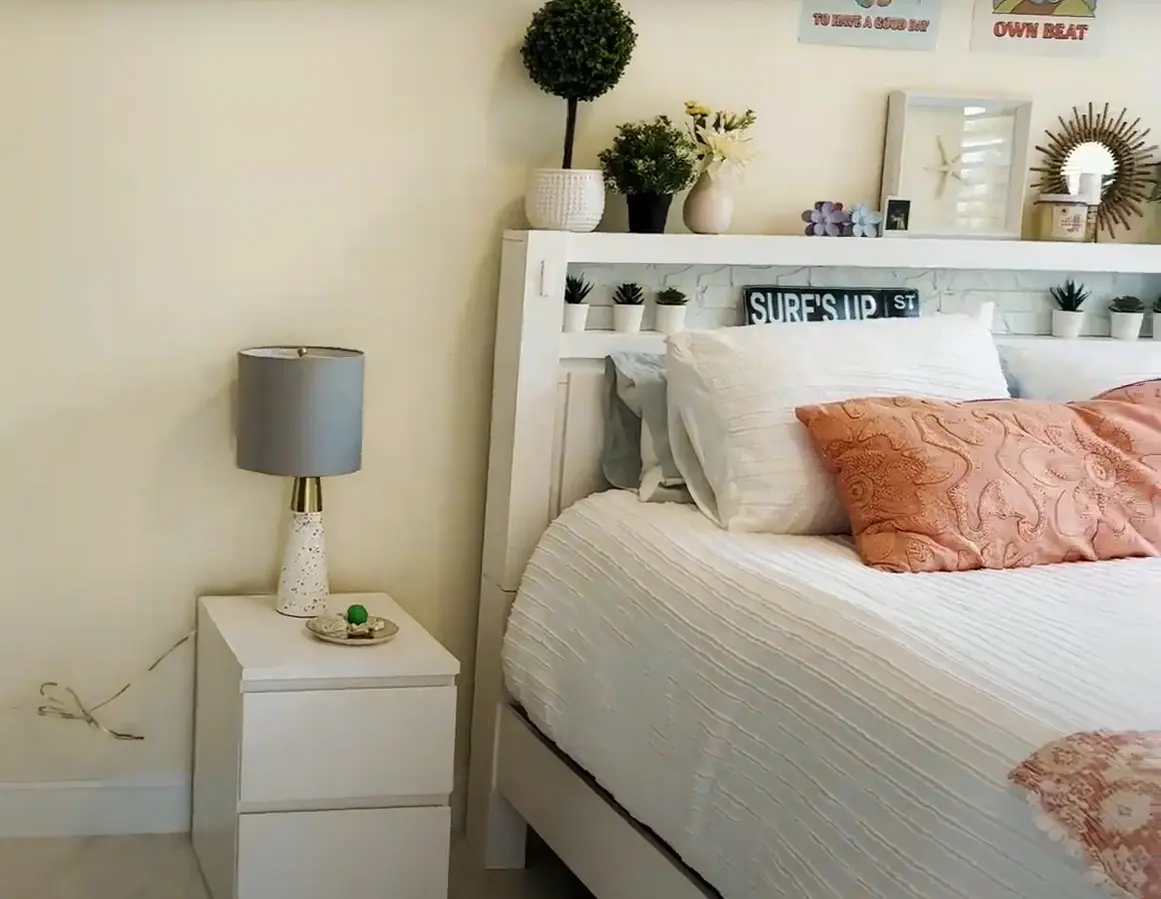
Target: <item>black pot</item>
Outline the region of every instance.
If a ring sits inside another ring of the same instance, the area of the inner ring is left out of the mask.
[[[626,198],[628,209],[629,231],[633,233],[642,233],[657,234],[664,233],[673,198],[673,194],[628,194]]]

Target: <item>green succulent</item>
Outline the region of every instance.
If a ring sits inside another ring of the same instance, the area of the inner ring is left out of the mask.
[[[1161,296],[1153,303],[1152,311],[1157,314],[1161,314]]]
[[[1080,311],[1083,304],[1090,296],[1090,292],[1081,285],[1076,284],[1073,279],[1068,279],[1062,286],[1053,288],[1049,291],[1061,311],[1072,312]]]
[[[1117,313],[1140,313],[1144,311],[1144,305],[1138,297],[1128,295],[1115,298],[1110,304],[1109,311]]]
[[[689,301],[689,297],[681,291],[671,287],[660,290],[657,294],[656,299],[656,304],[664,306],[685,306]]]
[[[593,289],[593,285],[580,276],[568,275],[566,279],[564,297],[566,304],[574,305],[584,303],[586,299]]]
[[[617,0],[549,0],[533,17],[525,35],[521,50],[521,57],[531,79],[544,91],[565,100],[567,104],[566,132],[562,167],[569,170],[572,165],[579,102],[590,102],[610,91],[621,79],[632,57],[637,38],[632,19]]]
[[[613,295],[614,303],[618,305],[627,305],[632,306],[643,305],[645,300],[644,292],[638,284],[630,282],[620,285],[615,291]]]
[[[678,127],[666,115],[660,115],[649,121],[625,123],[619,126],[611,147],[601,152],[599,158],[606,182],[621,194],[639,194],[672,195],[688,187],[695,179],[697,162],[693,141],[686,132]]]

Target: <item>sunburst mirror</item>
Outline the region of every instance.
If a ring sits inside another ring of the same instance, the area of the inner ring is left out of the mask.
[[[1142,215],[1142,203],[1149,198],[1154,188],[1156,160],[1152,156],[1159,147],[1147,143],[1149,129],[1140,129],[1140,118],[1129,120],[1127,108],[1114,117],[1107,103],[1098,114],[1091,102],[1084,113],[1075,106],[1070,121],[1058,116],[1060,131],[1047,131],[1046,145],[1035,148],[1044,155],[1043,165],[1031,167],[1041,177],[1033,186],[1047,194],[1076,194],[1082,173],[1100,176],[1102,196],[1097,215],[1098,228],[1115,238],[1117,226],[1131,230],[1130,217]]]

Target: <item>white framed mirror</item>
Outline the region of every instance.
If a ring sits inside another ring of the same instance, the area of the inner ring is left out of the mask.
[[[907,236],[997,238],[1016,239],[1020,237],[1031,120],[1031,101],[1014,99],[941,95],[897,90],[889,95],[882,189],[883,203],[888,196],[909,199],[911,212]]]

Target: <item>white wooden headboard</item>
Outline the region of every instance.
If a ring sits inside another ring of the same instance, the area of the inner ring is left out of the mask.
[[[491,431],[476,660],[468,807],[469,842],[496,866],[507,866],[523,851],[521,826],[507,827],[505,802],[493,796],[495,745],[499,712],[505,702],[500,656],[507,616],[525,566],[544,530],[563,508],[605,486],[599,468],[605,402],[603,372],[605,356],[617,350],[663,351],[663,338],[657,334],[619,335],[603,332],[562,335],[563,287],[569,263],[746,266],[792,266],[1071,272],[1161,273],[1161,247],[1118,244],[1061,244],[1012,241],[910,240],[830,240],[802,237],[591,234],[555,232],[508,232],[504,236],[496,328]],[[510,844],[495,836],[513,833]]]

